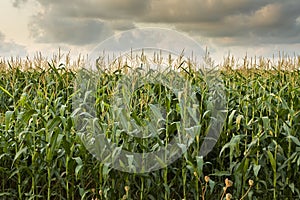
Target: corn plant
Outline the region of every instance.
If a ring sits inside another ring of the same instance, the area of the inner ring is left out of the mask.
[[[74,81],[84,66],[84,58],[80,58],[72,64],[68,55],[59,53],[49,60],[38,54],[32,59],[10,59],[0,60],[0,199],[158,199],[300,199],[299,187],[300,147],[299,135],[300,125],[300,103],[299,99],[300,89],[300,57],[290,58],[284,55],[277,60],[262,58],[244,58],[241,64],[233,57],[228,57],[218,67],[218,78],[222,81],[226,95],[226,119],[219,138],[212,151],[203,157],[198,155],[210,125],[211,114],[208,107],[211,102],[209,94],[209,83],[204,75],[200,64],[178,58],[176,63],[171,57],[167,58],[173,74],[179,75],[193,85],[198,102],[197,111],[200,120],[199,129],[194,141],[179,159],[164,168],[146,173],[128,173],[116,170],[101,162],[89,152],[75,126],[76,116],[72,103],[73,96],[78,94]],[[159,84],[145,84],[132,92],[133,98],[128,100],[132,112],[131,116],[142,126],[146,119],[150,119],[149,113],[156,108],[151,105],[158,104],[166,108],[167,120],[161,131],[160,137],[148,140],[132,137],[125,132],[117,132],[111,124],[111,110],[118,108],[111,103],[115,87],[120,79],[127,79],[133,67],[120,58],[106,63],[102,57],[98,64],[97,88],[95,110],[101,123],[107,123],[106,137],[121,147],[137,152],[152,152],[159,145],[167,145],[177,132],[179,118],[178,101],[170,89]],[[153,62],[159,63],[163,59],[156,55]],[[212,61],[206,56],[206,64],[214,66]],[[138,57],[147,65],[145,55]]]

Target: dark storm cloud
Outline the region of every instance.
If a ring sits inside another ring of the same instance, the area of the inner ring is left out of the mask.
[[[69,18],[65,17],[60,18],[52,17],[46,17],[41,15],[32,19],[32,22],[29,28],[30,28],[31,37],[33,37],[36,41],[40,42],[49,43],[62,43],[78,45],[83,45],[101,41],[111,35],[112,31],[110,27],[107,23],[96,19],[76,18]]]
[[[209,38],[221,45],[243,45],[257,43],[300,43],[300,30],[299,24],[296,20],[299,16],[300,2],[296,0],[280,1],[270,1],[230,0],[226,1],[214,0],[201,1],[193,0],[181,2],[177,0],[163,2],[153,1],[152,7],[153,13],[149,13],[146,20],[154,22],[157,21],[172,23],[180,30],[196,35],[200,35],[205,38]],[[171,7],[167,7],[167,4],[172,5]]]
[[[152,0],[151,5],[151,10],[144,16],[143,20],[151,22],[157,22],[180,23],[184,23],[207,22],[216,22],[222,20],[225,16],[243,13],[249,13],[265,4],[263,1],[255,0],[166,0],[162,1],[158,0]]]
[[[167,24],[195,36],[199,36],[203,39],[209,39],[221,45],[243,45],[259,43],[300,43],[300,4],[299,0],[288,0],[284,1],[278,0],[162,0],[75,0],[71,1],[63,0],[36,0],[42,6],[43,10],[39,15],[34,16],[30,25],[32,35],[37,41],[50,42],[58,42],[81,45],[91,43],[106,37],[110,34],[117,30],[126,30],[134,28],[138,22],[146,25],[150,23]],[[15,2],[27,1],[25,0],[16,0]]]
[[[147,7],[147,1],[133,0],[114,0],[116,1],[106,0],[99,1],[97,0],[78,0],[70,1],[64,0],[56,1],[37,0],[43,8],[43,11],[37,15],[33,16],[29,26],[30,28],[31,35],[37,42],[48,42],[63,43],[75,45],[81,45],[95,43],[99,42],[113,34],[117,30],[126,30],[135,28],[134,21],[127,19],[132,17],[132,15],[142,15]]]
[[[38,2],[44,7],[51,11],[54,14],[58,16],[64,16],[86,18],[98,18],[111,20],[112,19],[123,19],[128,18],[132,19],[133,15],[137,17],[145,14],[145,13],[149,8],[150,4],[150,0],[90,0],[75,0],[71,1],[67,0],[54,0],[50,1],[46,0],[35,0]]]
[[[9,42],[5,41],[5,37],[3,33],[0,30],[0,56],[1,58],[5,57],[6,58],[10,58],[12,56],[26,56],[27,53],[25,47],[17,44],[13,42]]]

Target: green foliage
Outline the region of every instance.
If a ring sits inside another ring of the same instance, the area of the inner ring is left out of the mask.
[[[234,65],[232,60],[228,60],[220,70],[227,97],[227,118],[220,137],[212,152],[204,157],[198,157],[198,152],[209,126],[208,97],[206,84],[201,72],[190,68],[179,71],[198,88],[199,112],[201,119],[201,133],[183,156],[167,168],[144,174],[130,174],[114,170],[96,160],[86,149],[74,127],[74,113],[72,114],[72,96],[75,91],[73,81],[76,76],[76,68],[67,61],[62,62],[60,57],[49,62],[37,57],[34,61],[5,61],[0,64],[0,199],[96,199],[187,199],[205,199],[217,199],[221,198],[225,177],[233,181],[233,186],[227,189],[235,199],[247,194],[244,199],[300,199],[300,144],[299,140],[300,120],[300,83],[299,58],[294,61],[282,59],[274,65],[262,59],[257,63],[250,64],[246,59],[243,68],[233,69]],[[164,103],[172,120],[177,120],[176,101],[171,95],[168,89],[156,84],[149,84],[135,91],[137,99],[132,99],[132,105],[136,111],[133,115],[137,121],[147,117],[147,111],[152,110],[158,118],[161,114],[152,104],[156,103]],[[126,68],[104,72],[99,76],[99,96],[96,102],[96,108],[100,118],[105,121],[110,108],[109,99],[116,82],[120,76],[126,76]],[[152,141],[149,147],[140,139],[134,139],[125,134],[114,135],[107,133],[116,143],[122,142],[124,147],[137,151],[153,151],[155,144],[162,140],[168,141],[176,131],[176,126],[170,125],[163,136]],[[254,180],[254,185],[249,193],[249,179]],[[211,179],[206,183],[205,175]]]

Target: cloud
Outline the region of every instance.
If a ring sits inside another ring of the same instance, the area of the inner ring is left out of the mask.
[[[119,20],[113,20],[109,21],[109,23],[110,27],[114,30],[125,31],[127,30],[136,28],[135,24],[131,21],[127,20],[123,20],[121,19]]]
[[[2,42],[5,38],[4,34],[1,32],[0,33],[0,41]]]
[[[74,0],[70,2],[69,0],[54,0],[50,1],[46,0],[35,0],[42,6],[49,11],[57,16],[64,16],[86,18],[93,18],[110,19],[108,20],[115,19],[124,19],[128,18],[132,19],[132,15],[137,17],[143,15],[149,8],[151,0],[142,0],[144,1],[136,0],[113,0],[115,1],[107,0]]]
[[[212,38],[221,45],[241,45],[272,44],[279,43],[277,44],[287,43],[287,44],[300,42],[300,27],[298,22],[297,24],[297,17],[299,16],[300,2],[292,1],[285,2],[277,2],[269,3],[253,10],[250,12],[224,15],[223,18],[213,22],[207,22],[203,21],[188,23],[177,23],[176,26],[179,30],[190,32],[196,35],[199,34],[206,37]]]
[[[248,1],[250,0],[182,0],[167,0],[163,1],[157,0],[152,0],[151,4],[151,8],[149,12],[144,16],[143,20],[151,22],[181,23],[216,22],[222,20],[223,17],[234,14],[243,13],[248,13],[257,8],[264,4],[260,1],[256,0]]]
[[[22,4],[26,3],[28,0],[13,0],[13,2],[12,2],[14,7],[15,7],[19,8]]]
[[[112,34],[112,30],[109,25],[105,22],[96,19],[74,18],[68,18],[66,17],[62,18],[50,17],[52,16],[47,17],[40,14],[39,17],[34,17],[31,24],[29,28],[30,30],[31,36],[35,41],[45,43],[63,43],[77,45],[83,45],[101,41],[106,38]]]
[[[91,44],[95,42],[100,41],[118,31],[128,30],[134,28],[139,24],[147,25],[148,24],[166,24],[179,30],[188,33],[192,36],[202,38],[203,42],[209,40],[222,46],[239,46],[263,44],[288,44],[300,42],[300,4],[299,0],[210,0],[136,0],[75,0],[71,1],[65,0],[35,0],[41,5],[42,11],[33,17],[29,26],[32,37],[38,42],[55,43],[61,43],[77,45]],[[27,0],[15,0],[14,2],[18,5]]]
[[[184,49],[184,54],[189,56],[193,53],[199,54],[204,54],[204,51],[197,42],[190,37],[177,31],[171,29],[159,28],[140,28],[122,32],[113,36],[106,40],[101,43],[97,50],[101,52],[101,48],[109,52],[123,53],[136,50],[140,51],[143,49],[150,51],[154,50],[157,53],[159,53],[158,48],[162,51],[171,53],[172,54],[180,55]]]
[[[85,1],[75,0],[71,2],[66,0],[54,1],[37,0],[42,7],[41,12],[34,16],[33,16],[29,25],[31,35],[34,40],[38,42],[55,43],[64,43],[74,45],[82,45],[96,43],[112,35],[116,31],[120,31],[135,28],[134,21],[127,19],[134,15],[142,15],[147,7],[147,0],[143,1],[137,0],[114,0],[116,1],[104,0],[100,1],[96,0]]]
[[[14,42],[9,42],[5,41],[5,37],[3,33],[0,30],[0,57],[3,57],[8,58],[12,56],[14,57],[17,56],[23,57],[21,56],[26,56],[27,52],[24,46],[17,44]]]

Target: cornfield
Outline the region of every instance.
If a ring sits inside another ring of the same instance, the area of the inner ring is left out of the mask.
[[[64,56],[59,54],[50,60],[38,55],[33,59],[0,60],[0,199],[148,199],[281,199],[300,199],[300,143],[299,139],[300,121],[300,57],[281,57],[277,61],[261,58],[245,58],[243,64],[238,64],[234,57],[228,57],[218,68],[219,77],[222,81],[226,94],[226,119],[219,138],[212,151],[204,157],[197,154],[209,126],[207,110],[208,96],[208,88],[200,70],[190,67],[175,66],[178,73],[191,82],[197,89],[199,104],[199,114],[202,120],[200,134],[181,157],[167,167],[146,173],[128,173],[116,170],[104,164],[91,155],[83,143],[82,136],[75,130],[72,98],[77,91],[74,82],[78,71],[83,64],[83,58],[71,64],[68,54]],[[151,83],[135,93],[133,105],[137,119],[148,118],[146,102],[155,102],[166,106],[171,120],[176,120],[176,102],[166,88]],[[96,109],[100,120],[105,120],[110,107],[109,98],[112,94],[112,89],[121,76],[126,76],[127,68],[117,63],[115,67],[99,66],[102,70],[99,76],[99,86]],[[176,127],[171,122],[162,137],[147,143],[140,139],[135,139],[123,133],[116,135],[110,129],[108,136],[116,143],[123,147],[138,152],[153,151],[153,146],[161,141],[169,141],[176,132]]]

